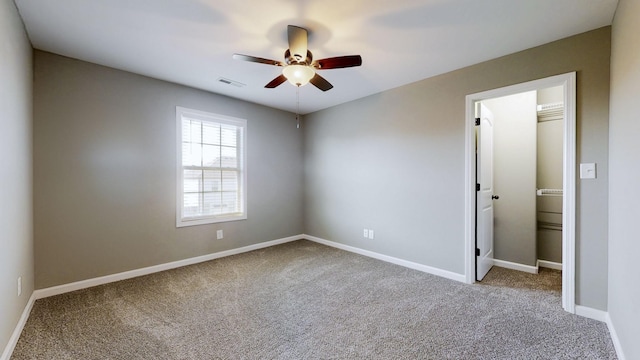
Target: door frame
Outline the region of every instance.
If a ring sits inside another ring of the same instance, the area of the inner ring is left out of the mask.
[[[481,101],[514,94],[563,85],[564,107],[563,144],[563,190],[562,273],[562,305],[564,310],[571,313],[575,313],[575,225],[576,203],[575,195],[576,187],[576,72],[563,74],[468,95],[465,100],[466,105],[465,120],[465,281],[470,284],[475,282],[475,234],[476,220],[475,216],[476,208],[476,173],[475,150],[476,145],[475,128],[475,103]]]

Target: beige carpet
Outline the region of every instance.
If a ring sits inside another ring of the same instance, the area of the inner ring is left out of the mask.
[[[270,248],[44,299],[37,301],[11,359],[615,359],[615,353],[605,324],[562,311],[557,272],[549,271],[537,276],[495,268],[483,284],[467,285],[306,241],[298,241]]]

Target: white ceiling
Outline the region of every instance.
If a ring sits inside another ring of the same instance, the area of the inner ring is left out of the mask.
[[[360,54],[364,60],[361,67],[321,71],[321,75],[335,86],[331,91],[323,92],[309,84],[300,89],[300,113],[309,113],[436,75],[611,24],[618,0],[408,0],[400,1],[378,0],[31,0],[15,0],[34,48],[189,86],[293,112],[296,108],[296,88],[287,82],[273,90],[263,86],[280,74],[281,67],[232,60],[232,53],[239,53],[282,61],[287,46],[287,24],[301,26],[309,29],[309,48],[317,59],[345,55]],[[236,87],[218,82],[220,76],[247,85]]]

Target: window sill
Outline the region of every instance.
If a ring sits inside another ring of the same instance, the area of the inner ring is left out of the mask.
[[[176,228],[184,227],[211,224],[229,222],[235,221],[246,220],[247,218],[246,214],[241,214],[243,215],[223,216],[212,218],[211,217],[199,218],[177,219],[176,224]]]

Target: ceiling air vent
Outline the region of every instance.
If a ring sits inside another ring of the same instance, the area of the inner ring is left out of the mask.
[[[220,82],[225,84],[230,85],[241,88],[245,86],[245,84],[232,80],[225,78],[221,77],[217,79]]]

